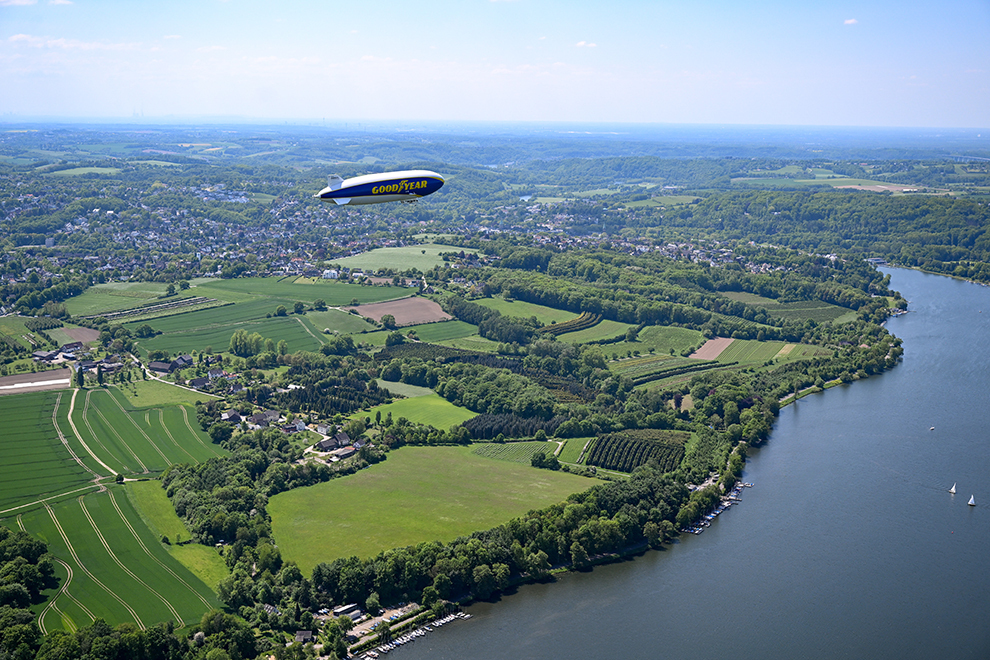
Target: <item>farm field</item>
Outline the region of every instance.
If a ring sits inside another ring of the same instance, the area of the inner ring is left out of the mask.
[[[202,393],[198,392],[157,380],[135,380],[125,384],[115,385],[119,390],[118,400],[121,400],[124,407],[129,409],[159,406],[180,405],[192,406],[207,397]],[[195,423],[195,413],[190,409],[188,413],[190,421]]]
[[[430,243],[426,244],[400,247],[379,248],[365,253],[339,259],[333,262],[347,268],[368,271],[373,271],[386,268],[401,271],[416,269],[424,271],[445,263],[439,253],[454,252],[476,253],[475,250],[440,244]]]
[[[372,329],[376,327],[363,318],[337,309],[331,309],[323,312],[317,311],[309,311],[300,318],[317,334],[322,333],[325,329],[342,334],[355,334]]]
[[[414,423],[428,424],[440,429],[447,429],[474,417],[478,414],[465,408],[456,406],[437,394],[433,393],[428,395],[404,399],[374,407],[367,411],[361,411],[351,415],[351,419],[369,417],[374,420],[379,410],[384,420],[390,411],[394,420],[404,417]]]
[[[571,438],[566,440],[564,446],[558,455],[558,460],[562,462],[576,464],[581,456],[582,449],[593,438],[587,437]]]
[[[399,382],[394,382],[378,379],[377,383],[380,388],[386,389],[394,395],[410,398],[427,396],[435,393],[431,388],[417,386]]]
[[[567,495],[587,489],[593,484],[587,478],[520,465],[507,461],[495,461],[471,454],[471,447],[405,447],[389,453],[388,460],[350,476],[276,495],[269,501],[275,539],[285,559],[295,561],[307,575],[317,563],[350,556],[371,557],[384,550],[434,540],[448,541],[471,532],[490,528],[528,511],[562,501]]]
[[[444,322],[419,325],[412,326],[408,328],[404,328],[404,331],[415,330],[417,335],[421,341],[436,343],[440,341],[447,340],[460,339],[476,335],[477,331],[477,326],[458,320],[449,320]]]
[[[545,325],[549,325],[553,322],[559,323],[579,316],[574,313],[540,305],[516,300],[508,301],[500,297],[493,297],[474,300],[477,304],[494,309],[504,315],[525,318],[534,316]]]
[[[127,482],[125,486],[127,496],[136,511],[151,531],[155,538],[168,537],[171,544],[165,547],[170,554],[207,585],[214,589],[218,582],[228,575],[229,571],[223,559],[214,548],[194,543],[178,545],[178,541],[188,541],[192,536],[176,513],[160,482],[155,480]]]
[[[440,340],[435,343],[453,348],[457,348],[465,350],[479,351],[492,353],[497,351],[499,343],[476,335],[471,335],[466,337],[452,339]]]
[[[473,446],[472,453],[482,457],[530,465],[532,457],[538,452],[543,452],[548,455],[553,453],[558,447],[557,442],[527,441],[522,442],[500,443],[478,443]]]
[[[162,299],[167,290],[167,284],[156,282],[116,282],[94,285],[78,296],[65,300],[66,309],[74,316],[87,316],[137,307]],[[167,300],[172,301],[198,295],[189,290],[179,292]]]
[[[7,338],[11,339],[23,348],[32,350],[39,350],[28,339],[28,337],[34,338],[34,333],[26,328],[24,324],[26,319],[16,316],[5,316],[0,318],[0,334]],[[42,344],[44,340],[38,338],[33,340],[38,344]]]
[[[788,344],[779,341],[767,342],[760,342],[753,340],[742,340],[736,339],[717,358],[717,362],[761,363],[771,359],[791,360],[800,359],[822,355],[828,355],[829,351],[820,347],[805,345]]]
[[[4,420],[3,440],[0,444],[0,516],[5,516],[3,512],[38,500],[93,485],[94,474],[74,460],[53,423],[58,405],[67,410],[71,392],[48,391],[0,397],[0,419]]]
[[[242,329],[250,334],[256,332],[266,338],[287,341],[289,353],[302,350],[316,351],[322,343],[319,332],[309,328],[299,315],[265,318],[265,314],[274,312],[275,307],[260,301],[235,305],[157,319],[148,322],[154,329],[162,333],[152,338],[136,340],[136,344],[144,355],[154,350],[163,350],[172,355],[203,351],[208,347],[218,352],[228,350],[231,337],[236,330]],[[144,322],[135,322],[127,325],[133,331]]]
[[[561,341],[578,344],[607,339],[623,335],[631,328],[637,327],[631,324],[623,323],[606,319],[591,327],[583,330],[561,334],[557,337]]]
[[[669,354],[672,349],[674,355],[679,355],[687,349],[696,347],[703,343],[704,339],[700,331],[685,328],[660,326],[647,326],[639,332],[635,341],[631,342],[625,341],[604,345],[601,348],[606,357],[618,356],[624,356],[635,351],[642,353],[648,353],[652,350],[655,354]]]
[[[379,322],[384,315],[391,314],[394,318],[396,325],[401,327],[405,326],[431,323],[450,320],[451,316],[442,310],[439,304],[432,300],[419,297],[408,297],[400,299],[349,308],[364,317]]]
[[[70,570],[59,592],[50,599],[39,615],[39,625],[43,631],[72,630],[89,624],[97,617],[102,617],[111,625],[131,621],[143,628],[160,621],[174,620],[180,627],[198,621],[204,611],[219,606],[213,591],[169,554],[140,518],[121,486],[110,486],[108,490],[33,510],[22,517],[20,522],[28,532],[43,539],[62,567]]]

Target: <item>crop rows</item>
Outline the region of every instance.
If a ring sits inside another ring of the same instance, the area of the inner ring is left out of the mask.
[[[635,377],[633,381],[634,386],[670,377],[718,368],[722,368],[738,364],[735,362],[721,363],[716,361],[695,361],[690,364],[681,363],[677,364]]]
[[[656,461],[661,471],[668,472],[677,469],[684,456],[684,446],[682,442],[661,441],[650,439],[641,439],[631,434],[620,432],[601,436],[594,441],[588,453],[585,464],[622,472],[631,472],[637,467],[646,463],[652,459]]]
[[[175,620],[180,627],[198,620],[204,611],[217,606],[216,598],[210,589],[173,558],[150,532],[119,487],[111,489],[35,510],[23,516],[22,523],[27,531],[44,539],[57,559],[62,586],[39,616],[39,625],[45,633],[57,629],[72,630],[89,624],[100,616],[113,625],[130,621],[142,628],[158,621]]]
[[[601,322],[602,318],[601,314],[592,314],[588,312],[582,312],[579,316],[564,322],[545,326],[540,332],[556,336],[589,328],[594,326]]]
[[[541,451],[549,455],[557,449],[557,444],[539,441],[523,441],[525,442],[499,443],[485,443],[477,445],[472,450],[474,454],[488,458],[526,464],[530,464],[532,458],[536,453]]]

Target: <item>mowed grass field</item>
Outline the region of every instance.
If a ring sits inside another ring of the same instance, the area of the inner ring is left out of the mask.
[[[220,606],[212,589],[169,554],[137,513],[121,486],[110,485],[108,490],[33,510],[21,517],[20,522],[28,532],[44,540],[62,568],[64,581],[61,588],[40,610],[38,623],[44,633],[59,629],[73,630],[90,624],[98,616],[112,625],[130,621],[143,628],[161,621],[173,620],[181,627],[199,620],[204,611]]]
[[[750,305],[764,307],[773,315],[792,320],[805,320],[810,319],[820,323],[825,322],[842,323],[854,320],[857,315],[855,311],[818,300],[781,303],[776,300],[745,292],[726,292],[721,295],[733,300]]]
[[[670,355],[670,350],[677,357],[685,350],[699,346],[704,343],[704,337],[700,331],[679,327],[649,326],[644,328],[639,332],[635,341],[631,342],[625,341],[604,345],[601,348],[606,357],[618,356],[625,357],[629,352],[638,351],[643,354],[652,352],[656,355]]]
[[[445,430],[474,417],[478,414],[465,408],[456,406],[434,393],[427,395],[404,399],[374,407],[367,411],[360,411],[352,415],[351,419],[369,417],[374,420],[379,410],[384,420],[390,412],[394,420],[404,417],[411,422],[431,425],[439,429]],[[393,384],[388,382],[389,387]]]
[[[579,344],[613,338],[624,334],[631,328],[636,326],[606,319],[589,328],[559,335],[557,340]]]
[[[569,494],[587,489],[594,483],[585,478],[472,455],[470,447],[406,447],[390,452],[386,461],[350,476],[276,495],[268,502],[274,534],[284,559],[295,561],[307,575],[317,563],[350,556],[371,557],[384,550],[435,540],[448,541],[471,532],[491,528],[525,512],[561,501]]]
[[[219,582],[228,575],[229,571],[222,557],[214,548],[195,543],[178,545],[178,541],[190,541],[191,534],[176,513],[160,482],[155,480],[127,482],[125,486],[127,496],[137,512],[156,538],[167,536],[171,544],[165,547],[168,552],[207,585],[214,589]]]
[[[445,263],[439,253],[458,252],[473,253],[477,251],[454,246],[432,243],[420,245],[380,248],[361,254],[335,260],[334,263],[347,268],[364,270],[368,272],[386,268],[401,271],[416,269],[424,272],[434,267]]]
[[[515,300],[509,302],[500,297],[478,299],[473,302],[498,311],[503,315],[515,317],[528,318],[534,316],[547,326],[554,322],[559,323],[576,318],[578,314],[541,305]]]

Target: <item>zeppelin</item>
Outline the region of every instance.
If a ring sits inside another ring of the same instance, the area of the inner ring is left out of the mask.
[[[366,175],[345,179],[335,175],[329,177],[327,186],[313,197],[339,205],[360,205],[398,201],[413,202],[440,189],[446,183],[442,176],[434,172],[426,170],[408,170],[410,171],[390,172]]]

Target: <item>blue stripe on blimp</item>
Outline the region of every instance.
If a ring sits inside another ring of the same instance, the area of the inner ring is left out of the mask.
[[[443,179],[428,177],[405,179],[394,179],[374,182],[353,186],[347,186],[331,191],[326,192],[321,195],[321,199],[350,198],[377,196],[407,195],[417,197],[428,195],[440,189],[444,184]]]

